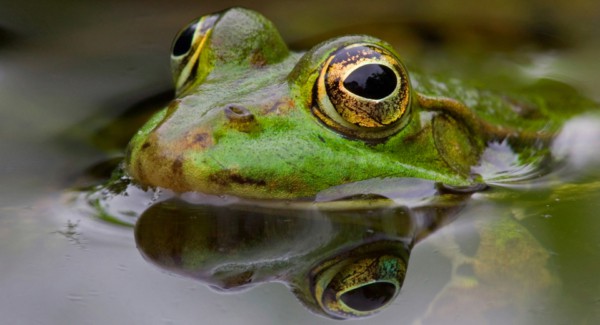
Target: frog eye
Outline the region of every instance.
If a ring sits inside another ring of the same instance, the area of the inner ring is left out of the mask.
[[[391,303],[400,290],[405,275],[406,265],[403,259],[392,255],[383,255],[354,260],[349,262],[343,259],[324,269],[316,275],[313,292],[318,303],[327,314],[336,318],[361,317],[368,316],[380,310]]]
[[[220,15],[208,15],[197,19],[188,24],[186,27],[179,31],[172,45],[171,52],[171,66],[177,94],[180,94],[191,85],[202,81],[208,73],[202,66],[203,60],[206,60],[206,55],[202,54],[213,27]]]
[[[195,21],[189,25],[184,29],[180,31],[173,44],[172,49],[172,53],[173,57],[178,57],[188,53],[192,46],[192,42],[199,23],[198,21]]]
[[[353,44],[337,50],[327,58],[315,85],[316,101],[313,105],[313,113],[325,124],[331,128],[347,136],[366,139],[382,139],[396,133],[405,126],[410,112],[410,82],[405,68],[397,57],[389,51],[379,46],[372,44]]]

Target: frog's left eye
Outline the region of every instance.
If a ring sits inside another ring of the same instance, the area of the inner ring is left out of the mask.
[[[395,133],[403,127],[408,120],[410,105],[410,84],[406,70],[400,61],[389,51],[377,45],[364,43],[346,46],[332,53],[325,62],[315,86],[316,101],[313,105],[313,113],[328,126],[346,136],[367,139],[382,139]]]
[[[203,51],[205,48],[213,27],[219,16],[220,15],[207,15],[195,20],[190,23],[178,33],[172,45],[171,52],[171,66],[177,94],[180,94],[191,85],[202,81],[208,73],[201,63],[206,60],[206,56]]]
[[[313,292],[318,303],[325,312],[335,318],[362,317],[371,315],[391,303],[400,290],[406,271],[406,263],[401,257],[390,255],[381,255],[362,258],[352,260],[342,259],[318,272],[315,276]]]

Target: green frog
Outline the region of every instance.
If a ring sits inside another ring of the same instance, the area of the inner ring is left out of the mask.
[[[390,304],[398,293],[405,275],[410,248],[443,223],[434,220],[451,220],[469,196],[492,185],[527,180],[547,174],[559,162],[553,154],[552,140],[568,118],[582,111],[588,106],[548,94],[558,85],[553,83],[536,85],[506,97],[491,90],[470,88],[456,81],[445,83],[408,71],[397,52],[385,41],[369,36],[346,36],[328,40],[303,53],[290,51],[270,21],[254,11],[235,8],[196,19],[180,31],[172,45],[171,58],[176,98],[151,118],[130,140],[119,179],[130,181],[135,190],[166,191],[176,196],[202,195],[231,198],[258,206],[278,204],[277,211],[309,211],[322,195],[343,186],[345,195],[317,203],[318,211],[347,210],[344,220],[359,224],[355,211],[370,214],[393,203],[394,219],[413,213],[413,203],[407,213],[404,195],[415,197],[417,202],[436,197],[432,210],[444,217],[427,217],[428,222],[411,221],[390,230],[381,217],[375,227],[351,232],[355,235],[338,239],[332,254],[309,258],[295,251],[270,259],[266,268],[241,269],[225,261],[217,274],[203,268],[199,263],[213,257],[215,245],[193,249],[172,257],[183,274],[198,277],[221,289],[242,287],[250,283],[287,279],[300,299],[317,312],[336,318],[368,316]],[[401,191],[400,198],[377,191],[377,183],[391,181],[398,187],[416,191]],[[297,255],[307,259],[298,269],[306,272],[290,276],[290,263]],[[246,244],[228,246],[229,253],[243,252]],[[483,227],[481,239],[494,235],[494,229]],[[433,185],[424,190],[405,179]],[[219,231],[203,234],[214,239],[219,238]],[[172,204],[164,211],[181,208],[182,204]],[[480,255],[490,255],[490,245]],[[184,204],[184,209],[196,209]]]
[[[530,93],[510,99],[484,91],[477,93],[455,84],[440,87],[433,81],[417,77],[422,92],[417,92],[407,70],[392,47],[383,41],[369,36],[347,36],[325,41],[305,53],[290,52],[273,25],[261,15],[245,9],[233,9],[196,19],[181,31],[173,44],[171,59],[177,98],[147,122],[130,141],[125,162],[125,170],[139,185],[166,188],[179,192],[195,191],[210,194],[226,194],[255,199],[292,199],[312,197],[321,190],[337,185],[381,177],[411,177],[436,181],[451,186],[470,186],[486,183],[490,162],[480,159],[490,144],[501,144],[514,153],[515,161],[523,165],[541,165],[549,159],[548,143],[567,117],[577,112],[579,107],[552,110],[552,104],[540,93]],[[462,101],[472,103],[468,108]]]

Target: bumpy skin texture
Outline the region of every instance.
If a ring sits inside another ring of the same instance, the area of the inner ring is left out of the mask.
[[[385,51],[404,69],[395,51],[385,42],[368,36],[351,36],[334,39],[318,45],[305,54],[290,52],[271,23],[256,12],[236,8],[209,16],[204,22],[203,35],[193,42],[191,52],[196,51],[190,75],[179,75],[186,70],[177,65],[191,62],[186,59],[173,61],[178,96],[169,106],[155,115],[130,141],[125,167],[127,172],[139,185],[168,188],[177,192],[196,191],[213,194],[229,194],[249,198],[272,199],[311,197],[322,190],[336,185],[381,177],[416,177],[458,186],[482,182],[471,170],[489,142],[511,138],[517,148],[531,157],[531,149],[535,147],[536,155],[544,154],[547,141],[536,136],[536,129],[556,130],[562,117],[545,109],[539,110],[529,119],[518,114],[510,103],[498,97],[475,96],[475,112],[454,100],[423,96],[412,89],[405,70],[397,72],[410,98],[397,101],[408,105],[396,125],[376,132],[342,121],[348,127],[339,127],[323,108],[326,95],[318,90],[327,60],[339,49],[357,44],[369,44]],[[468,92],[459,85],[451,85],[435,95],[452,96],[459,101],[466,96],[473,102],[473,92]],[[424,78],[418,81],[425,92],[434,93],[438,90]]]

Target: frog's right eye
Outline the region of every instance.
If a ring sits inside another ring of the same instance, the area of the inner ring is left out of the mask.
[[[411,89],[407,71],[398,58],[389,50],[376,44],[366,43],[357,43],[343,46],[331,54],[324,63],[314,88],[313,113],[325,124],[332,129],[349,137],[370,140],[382,140],[399,131],[406,125],[410,117]]]
[[[178,33],[172,45],[171,52],[171,66],[177,94],[181,94],[192,85],[201,82],[206,76],[208,72],[205,66],[206,65],[207,57],[205,48],[209,37],[216,22],[220,15],[209,15],[196,19],[190,23]]]

